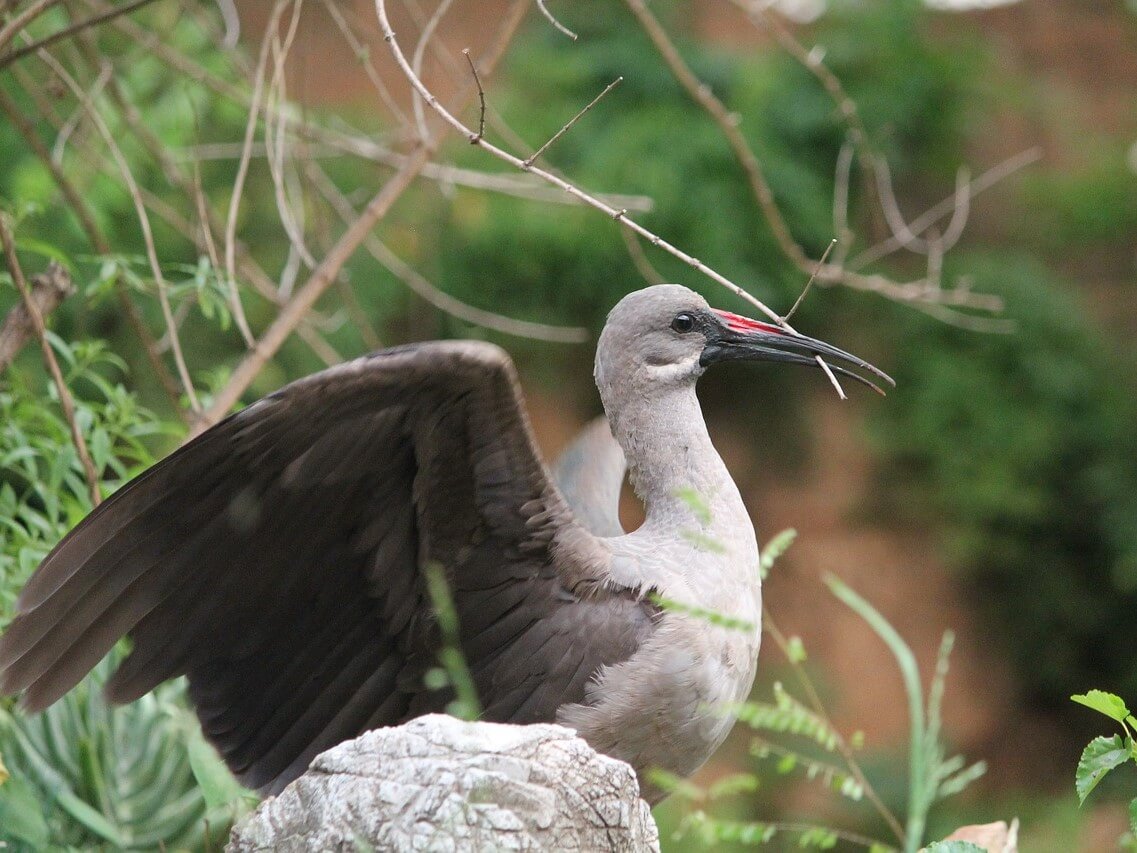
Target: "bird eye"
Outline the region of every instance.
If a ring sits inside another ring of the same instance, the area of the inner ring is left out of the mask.
[[[675,316],[671,324],[671,329],[680,333],[686,333],[692,331],[695,326],[695,319],[690,313],[682,312]]]

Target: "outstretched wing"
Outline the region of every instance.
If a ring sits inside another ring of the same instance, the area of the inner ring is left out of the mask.
[[[447,696],[422,685],[440,642],[422,571],[430,563],[443,567],[458,611],[461,644],[487,719],[520,722],[552,720],[561,703],[583,701],[586,685],[600,667],[628,658],[653,627],[655,614],[638,594],[607,581],[607,550],[575,522],[535,450],[511,363],[503,351],[487,343],[428,343],[386,350],[295,382],[215,426],[119,491],[73,530],[44,561],[19,597],[18,614],[0,642],[0,689],[25,690],[24,705],[33,710],[48,706],[73,686],[127,633],[133,650],[106,687],[113,701],[131,701],[171,676],[188,675],[191,697],[205,732],[243,783],[275,791],[302,772],[315,754],[358,733],[444,707]]]

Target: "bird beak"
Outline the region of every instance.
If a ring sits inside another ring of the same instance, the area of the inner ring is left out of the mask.
[[[875,381],[841,366],[840,362],[857,368],[894,387],[896,382],[885,373],[864,360],[824,342],[797,333],[776,325],[758,321],[729,312],[711,309],[719,322],[718,328],[708,330],[708,340],[700,359],[700,364],[705,367],[715,363],[733,360],[767,360],[822,367],[819,356],[833,372],[861,382],[883,396],[885,392]]]

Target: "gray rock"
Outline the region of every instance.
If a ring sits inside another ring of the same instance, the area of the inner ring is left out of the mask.
[[[445,851],[490,850],[627,851],[658,850],[658,833],[647,804],[640,799],[636,776],[627,764],[595,752],[571,730],[557,725],[507,725],[465,722],[443,715],[430,715],[398,727],[373,730],[317,756],[308,771],[276,797],[266,800],[234,830],[227,850],[242,853],[253,851]]]

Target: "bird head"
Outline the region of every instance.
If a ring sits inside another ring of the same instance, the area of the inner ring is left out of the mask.
[[[776,361],[820,368],[819,356],[833,372],[865,384],[880,393],[884,393],[874,380],[848,368],[852,366],[889,385],[895,384],[889,376],[866,361],[822,341],[798,334],[784,327],[712,308],[700,295],[678,284],[661,284],[628,294],[611,310],[598,342],[595,377],[603,398],[608,398],[612,391],[624,396],[692,385],[710,365],[727,361]]]

